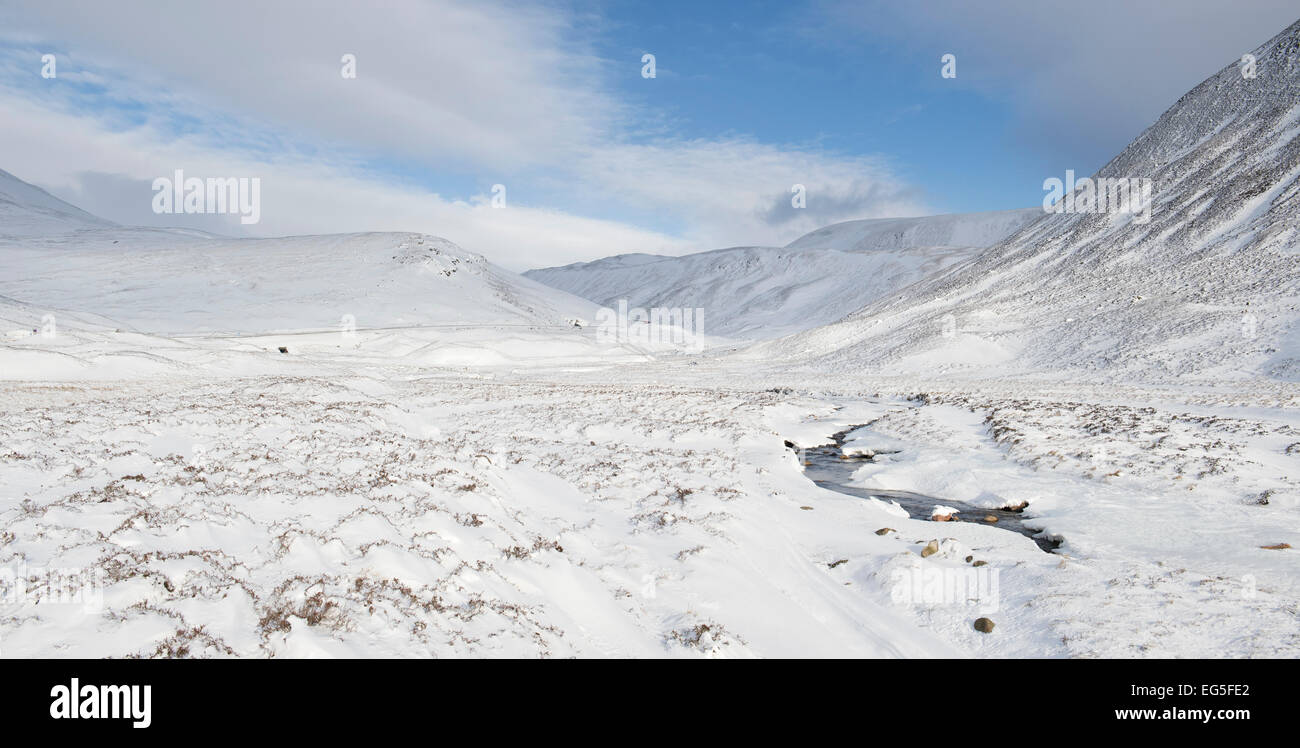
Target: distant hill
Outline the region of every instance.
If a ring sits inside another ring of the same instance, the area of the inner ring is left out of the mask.
[[[560,267],[526,271],[528,277],[612,308],[625,298],[631,306],[704,308],[705,328],[709,334],[747,339],[771,338],[830,323],[874,300],[967,259],[1044,212],[1038,209],[897,219],[852,221],[821,228],[784,247],[737,247],[674,257],[640,254],[621,255]]]

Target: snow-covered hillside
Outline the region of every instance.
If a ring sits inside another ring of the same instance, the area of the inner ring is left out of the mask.
[[[868,303],[973,256],[980,248],[1009,234],[1031,218],[1042,218],[1041,210],[1018,211],[847,222],[828,226],[798,239],[787,247],[736,247],[674,257],[634,254],[525,272],[527,277],[612,308],[625,298],[631,306],[703,309],[707,334],[750,339],[776,337],[832,322]]]
[[[0,234],[0,296],[52,309],[95,313],[123,328],[150,333],[261,333],[275,331],[405,327],[421,325],[571,325],[571,320],[591,320],[596,309],[591,303],[504,270],[445,239],[414,233],[374,233],[235,240],[191,230],[114,227],[6,174],[0,185],[6,200]]]
[[[19,179],[6,171],[0,170],[0,236],[28,236],[65,233],[76,230],[109,227],[112,223],[92,215],[61,200],[38,188]]]
[[[833,224],[813,231],[787,244],[790,249],[832,249],[857,252],[876,252],[886,250],[903,250],[921,247],[987,247],[1009,236],[1031,221],[1041,218],[1044,212],[1036,208],[963,214],[949,214],[919,217],[857,220]]]
[[[114,229],[0,243],[6,262],[0,273],[0,294],[31,303],[72,310],[92,310],[135,330],[160,333],[247,333],[297,329],[338,329],[346,323],[369,328],[445,324],[565,325],[570,318],[590,319],[595,309],[590,303],[510,273],[443,239],[427,235],[383,233],[254,239],[226,239],[168,230]]]
[[[114,379],[191,372],[289,373],[303,364],[276,354],[281,347],[316,358],[340,355],[349,367],[369,359],[401,366],[467,366],[525,361],[603,360],[640,355],[573,326],[594,320],[596,305],[505,270],[443,238],[413,233],[375,233],[236,240],[193,230],[120,227],[83,212],[10,175],[4,175],[4,222],[0,233],[0,379]]]
[[[526,276],[613,308],[625,298],[631,306],[703,309],[706,334],[740,338],[774,337],[834,321],[873,298],[892,291],[966,257],[967,250],[955,248],[920,249],[905,253],[882,252],[874,255],[826,250],[797,250],[769,247],[742,247],[632,264],[618,256],[567,267],[525,272]]]
[[[751,355],[800,361],[822,370],[916,372],[954,371],[995,376],[1018,372],[1147,380],[1194,376],[1217,379],[1256,376],[1290,379],[1300,377],[1300,267],[1297,246],[1300,212],[1300,27],[1297,23],[1257,49],[1258,76],[1244,78],[1235,62],[1188,93],[1103,169],[1097,176],[1153,180],[1154,198],[1147,224],[1130,214],[1066,214],[1035,222],[958,269],[873,302],[844,321],[755,349]]]

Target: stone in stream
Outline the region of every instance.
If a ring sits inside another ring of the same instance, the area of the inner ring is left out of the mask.
[[[937,505],[932,508],[931,517],[931,521],[941,521],[943,522],[955,520],[955,516],[959,511],[951,507],[941,505]]]
[[[938,552],[939,550],[939,545],[937,539],[935,540],[931,540],[924,548],[921,552],[921,557],[925,558]]]
[[[995,625],[993,621],[986,617],[980,617],[974,623],[975,630],[984,633],[991,633],[993,630]]]
[[[998,522],[998,517],[992,514],[984,516],[984,521],[988,523],[994,523]]]

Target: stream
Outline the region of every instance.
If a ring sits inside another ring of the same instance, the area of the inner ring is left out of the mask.
[[[860,427],[855,426],[833,435],[834,443],[803,450],[805,475],[819,487],[862,498],[876,498],[887,502],[892,500],[905,510],[912,519],[930,521],[933,508],[938,504],[958,510],[951,522],[977,522],[1030,537],[1044,552],[1052,552],[1060,546],[1061,540],[1044,535],[1040,528],[1027,526],[1022,510],[980,508],[957,500],[939,498],[909,491],[861,488],[851,485],[853,472],[863,463],[872,461],[872,457],[860,456],[845,457],[841,450],[846,435]],[[791,442],[786,442],[787,447],[795,448]],[[996,517],[996,521],[989,521],[989,517]]]

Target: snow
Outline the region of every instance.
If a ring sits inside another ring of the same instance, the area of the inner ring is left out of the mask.
[[[65,233],[72,231],[107,227],[113,224],[83,211],[0,169],[0,234],[24,236],[34,236]]]
[[[535,330],[533,351],[497,337],[510,329],[464,331],[461,341],[511,357],[434,365],[409,352],[453,344],[444,330],[358,331],[354,347],[338,347],[335,333],[301,336],[286,356],[269,347],[287,338],[162,337],[109,331],[70,316],[53,339],[35,335],[5,345],[4,352],[67,358],[81,368],[64,376],[11,368],[0,392],[3,564],[25,569],[29,600],[50,594],[43,569],[95,569],[103,572],[101,607],[52,602],[5,606],[0,651],[5,656],[850,656],[1255,656],[1296,654],[1294,553],[1260,546],[1300,540],[1287,446],[1300,442],[1294,408],[1300,392],[1206,393],[1200,403],[1155,405],[1175,394],[1063,387],[1068,396],[1008,383],[927,388],[922,399],[907,399],[922,382],[817,375],[793,375],[707,354],[690,360],[610,352],[601,364],[594,345],[556,360],[559,330]],[[1064,540],[1063,555],[1045,554],[1025,537],[974,522],[918,522],[884,501],[866,501],[814,487],[783,440],[807,446],[867,422],[845,445],[899,450],[858,470],[862,485],[906,488],[987,506],[1028,498],[1027,514]],[[997,611],[905,593],[937,573],[961,576],[997,571]],[[998,635],[990,638],[970,628],[975,613],[996,619]],[[1246,504],[1271,489],[1269,505]],[[41,313],[14,303],[10,315]],[[940,551],[920,558],[933,539]]]
[[[964,214],[950,214],[909,218],[869,219],[837,223],[811,232],[786,245],[790,249],[829,249],[850,252],[866,252],[873,253],[929,247],[958,247],[981,248],[998,243],[1042,215],[1042,211],[1036,208]]]
[[[809,486],[764,427],[763,403],[706,391],[628,390],[597,384],[478,383],[443,375],[356,389],[348,380],[295,377],[120,384],[112,387],[20,385],[6,391],[3,416],[13,435],[3,462],[8,491],[22,498],[4,511],[8,551],[33,567],[100,566],[107,574],[103,611],[60,605],[22,607],[2,630],[5,655],[121,656],[186,646],[190,655],[319,656],[467,654],[493,656],[845,655],[884,656],[952,654],[945,641],[894,620],[872,597],[849,595],[813,561],[827,541],[846,546],[880,520],[866,504],[829,494],[828,513],[854,519],[831,536],[786,493],[809,494]]]
[[[596,306],[507,272],[444,239],[420,234],[381,233],[269,239],[230,239],[188,232],[129,228],[89,231],[31,239],[0,236],[0,250],[8,260],[0,274],[0,296],[37,300],[50,307],[96,311],[129,329],[163,335],[238,334],[308,330],[341,332],[346,327],[367,329],[480,324],[571,327],[570,319],[592,320]]]
[[[612,308],[623,298],[633,306],[705,309],[706,334],[744,339],[778,337],[836,321],[852,311],[977,254],[980,249],[1004,237],[1042,212],[1025,210],[847,222],[826,227],[798,239],[786,247],[735,247],[676,257],[648,255],[622,255],[560,267],[527,271],[524,276]]]
[[[931,514],[932,519],[937,518],[950,518],[956,515],[960,511],[955,508],[939,504],[933,507]]]

